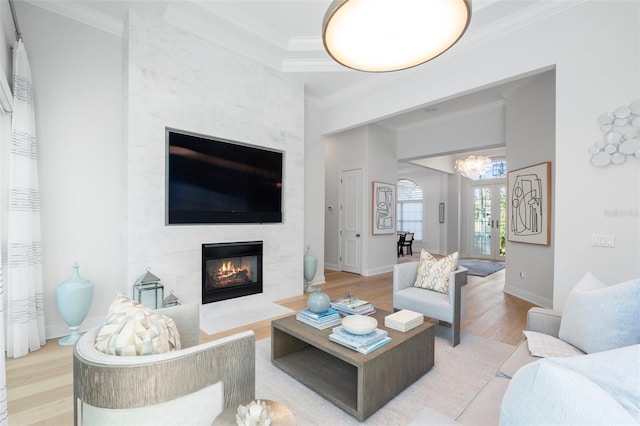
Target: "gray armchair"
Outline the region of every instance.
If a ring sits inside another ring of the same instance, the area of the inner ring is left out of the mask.
[[[74,350],[74,419],[76,425],[173,425],[178,424],[201,425],[211,425],[215,417],[226,408],[238,405],[255,398],[255,335],[251,330],[199,345],[199,304],[189,304],[158,310],[173,319],[180,333],[182,350],[149,356],[116,356],[104,354],[95,349],[94,343],[99,327],[90,330],[81,337]]]
[[[450,324],[452,328],[452,346],[456,346],[460,340],[460,320],[465,308],[464,286],[467,282],[467,269],[460,266],[452,273],[449,279],[449,294],[442,293],[412,286],[416,280],[417,270],[419,262],[409,262],[394,265],[393,274],[393,310],[407,309]]]

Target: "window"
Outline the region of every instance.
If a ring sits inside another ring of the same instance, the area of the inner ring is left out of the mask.
[[[477,178],[473,178],[472,180],[482,180],[503,178],[507,178],[506,161],[504,158],[492,158],[492,162],[491,165],[485,173]]]
[[[414,233],[414,240],[423,240],[423,200],[422,189],[414,182],[408,179],[400,179],[397,183],[397,230],[401,231]]]

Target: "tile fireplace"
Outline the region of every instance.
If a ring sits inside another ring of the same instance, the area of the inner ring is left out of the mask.
[[[262,273],[263,241],[252,241],[250,242],[216,243],[202,245],[202,303],[204,304],[263,292]]]

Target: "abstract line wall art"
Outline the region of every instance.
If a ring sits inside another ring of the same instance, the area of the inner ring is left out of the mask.
[[[372,234],[390,234],[395,233],[395,221],[396,223],[395,211],[396,207],[395,202],[395,185],[384,183],[374,181],[372,195],[373,204],[372,209],[373,214],[372,221]]]
[[[509,199],[508,208],[508,241],[545,245],[550,245],[550,238],[551,228],[550,224],[551,214],[551,162],[543,163],[508,172],[508,195]]]

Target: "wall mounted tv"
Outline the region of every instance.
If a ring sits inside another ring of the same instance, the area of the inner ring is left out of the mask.
[[[283,153],[236,142],[167,128],[166,133],[167,154],[166,225],[191,224],[274,223],[282,223],[282,193]]]

